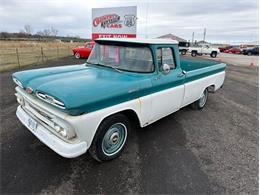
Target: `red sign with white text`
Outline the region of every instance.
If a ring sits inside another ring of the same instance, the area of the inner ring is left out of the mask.
[[[92,11],[92,40],[99,38],[134,38],[136,37],[136,33],[137,7],[135,6],[131,6],[127,7],[123,7],[105,8],[93,8]]]
[[[101,34],[97,33],[92,33],[92,40],[94,40],[98,38],[136,38],[136,34],[110,34],[102,33],[104,34],[100,33]]]

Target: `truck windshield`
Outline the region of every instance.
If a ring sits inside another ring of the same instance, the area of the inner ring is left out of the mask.
[[[151,50],[147,47],[144,46],[140,47],[119,46],[115,45],[108,45],[96,43],[87,61],[88,64],[92,64],[109,67],[114,68],[118,70],[134,72],[147,73],[153,72],[154,71],[154,67],[152,55]]]

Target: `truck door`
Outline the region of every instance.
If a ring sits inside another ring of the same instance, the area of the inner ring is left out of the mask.
[[[209,54],[210,53],[210,49],[208,45],[203,45],[202,48],[202,53],[205,54]]]
[[[158,69],[158,73],[152,81],[153,87],[155,91],[152,95],[152,112],[151,116],[152,122],[159,119],[179,109],[182,102],[183,97],[184,93],[184,87],[183,83],[185,76],[180,67],[176,65],[176,61],[180,58],[176,59],[175,57],[178,53],[177,49],[175,50],[171,47],[157,47],[156,61]],[[167,64],[170,69],[167,73],[163,70],[163,64]]]

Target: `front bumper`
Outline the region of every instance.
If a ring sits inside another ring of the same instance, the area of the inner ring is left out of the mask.
[[[39,123],[37,123],[37,127],[35,130],[31,128],[28,124],[28,120],[32,117],[26,112],[25,112],[21,106],[18,106],[16,113],[16,114],[18,118],[23,124],[25,126],[42,142],[46,145],[51,149],[60,155],[67,158],[73,158],[79,156],[87,151],[87,143],[84,141],[79,142],[75,143],[68,143],[59,138],[55,135],[53,134],[43,126]]]

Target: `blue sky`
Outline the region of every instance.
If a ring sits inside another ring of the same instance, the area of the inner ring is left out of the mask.
[[[245,42],[258,40],[258,18],[259,13],[257,0],[219,0],[215,1],[205,0],[177,0],[145,1],[95,0],[17,0],[1,0],[0,5],[0,31],[16,32],[21,30],[27,24],[32,26],[34,32],[48,28],[52,26],[58,30],[58,35],[66,36],[69,35],[87,38],[91,38],[91,9],[101,7],[133,6],[137,6],[137,33],[138,37],[146,37],[153,38],[164,34],[171,33],[189,40],[191,39],[192,33],[194,31],[196,40],[201,40],[203,35],[203,29],[206,28],[207,32],[206,40],[213,42]]]

